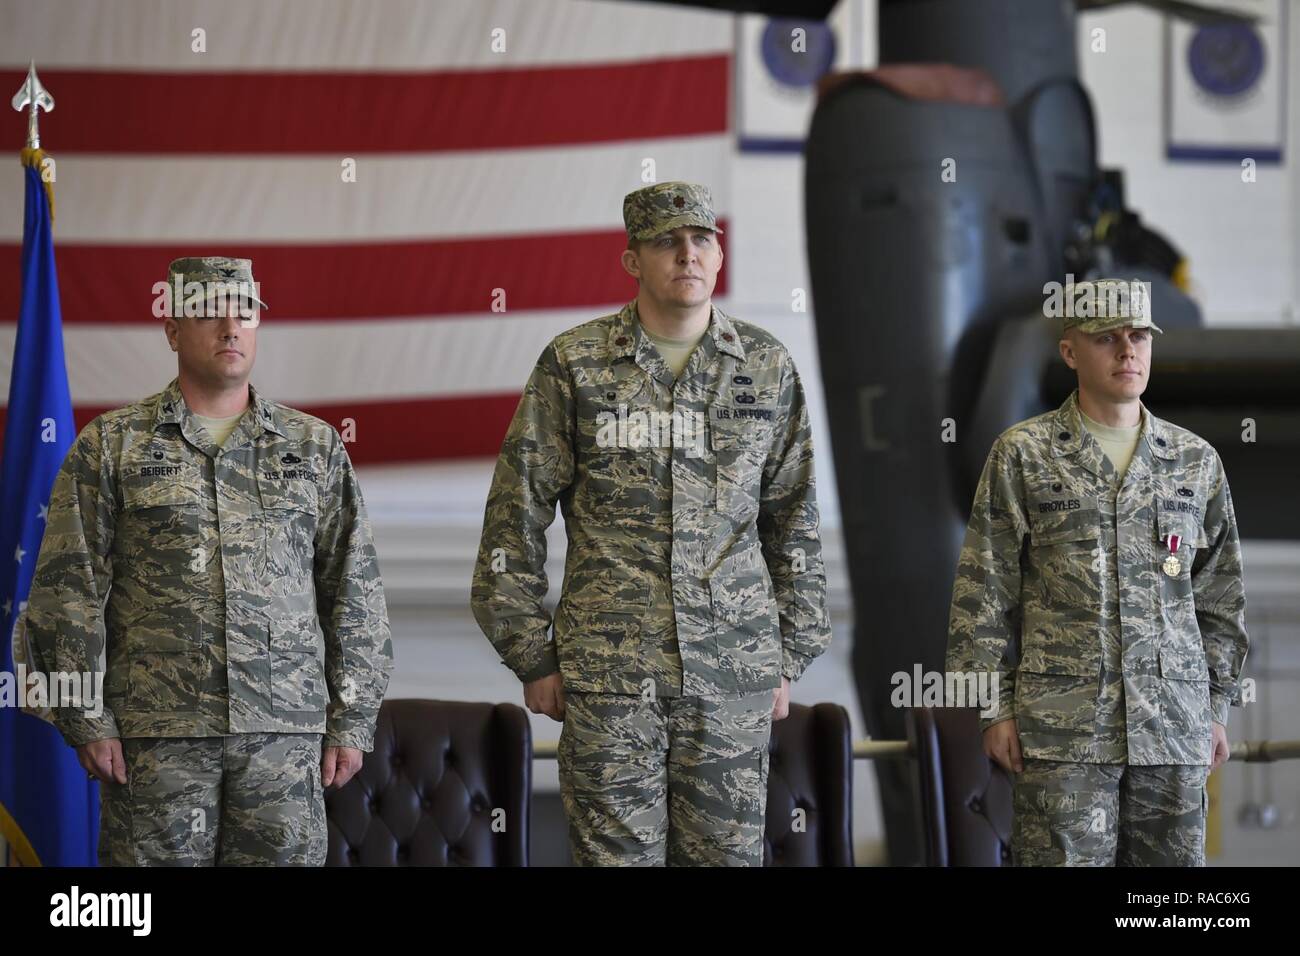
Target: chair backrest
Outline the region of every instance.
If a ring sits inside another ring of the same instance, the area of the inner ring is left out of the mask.
[[[528,862],[532,746],[529,722],[525,711],[517,705],[420,700],[387,700],[380,708],[373,751],[365,755],[362,768],[347,785],[326,792],[329,845],[326,865],[526,866]]]
[[[791,704],[788,718],[772,723],[764,841],[764,866],[853,866],[852,821],[852,730],[847,710],[837,704],[823,703],[811,706]]]
[[[907,727],[919,774],[919,789],[927,866],[999,866],[1009,862],[1012,815],[1012,784],[1008,773],[984,755],[978,710],[971,708],[920,708],[908,710]]]

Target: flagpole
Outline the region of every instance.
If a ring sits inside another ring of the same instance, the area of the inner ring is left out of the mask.
[[[23,165],[32,165],[38,168],[43,156],[40,150],[39,110],[53,111],[54,100],[41,84],[33,61],[29,61],[29,70],[23,84],[11,101],[14,109],[21,112],[26,106],[28,113],[26,148],[21,152]],[[16,862],[12,856],[13,850],[0,827],[0,867],[9,867]],[[47,182],[46,190],[51,206],[51,216],[53,211],[53,198]],[[4,635],[7,640],[11,635]]]
[[[20,112],[27,107],[28,114],[26,146],[21,153],[21,163],[40,169],[45,156],[40,148],[39,123],[39,113],[42,108],[48,113],[54,109],[54,100],[41,84],[35,68],[34,61],[30,61],[28,73],[22,85],[11,101],[13,108]],[[16,850],[5,837],[5,827],[0,827],[0,867],[8,867],[18,864],[15,855]],[[50,208],[51,220],[53,219],[53,197],[49,181],[44,181],[45,189]],[[5,634],[2,639],[9,640],[13,635]],[[0,814],[8,815],[0,808]]]
[[[25,190],[22,265],[22,292],[9,385],[9,400],[0,459],[0,553],[8,555],[13,547],[14,562],[0,567],[0,603],[3,625],[0,629],[0,668],[14,675],[34,660],[25,632],[26,599],[41,549],[49,492],[77,433],[67,378],[53,237],[53,201],[54,161],[41,150],[39,111],[52,111],[55,101],[41,84],[33,62],[12,104],[17,111],[28,110],[26,146],[21,150]],[[89,782],[71,747],[50,718],[49,707],[30,706],[23,687],[18,689],[21,708],[0,707],[0,830],[6,838],[9,861],[21,866],[94,865],[99,808],[98,784]],[[48,440],[38,426],[48,420],[54,424]]]

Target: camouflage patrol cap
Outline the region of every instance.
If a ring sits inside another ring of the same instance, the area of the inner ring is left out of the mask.
[[[169,290],[177,290],[173,297],[173,316],[185,315],[185,307],[220,296],[237,296],[248,300],[263,309],[269,308],[260,297],[260,290],[253,278],[251,259],[214,256],[177,258],[169,264],[167,282]],[[188,288],[191,283],[201,283],[202,291]]]
[[[1149,283],[1133,280],[1101,278],[1066,285],[1063,318],[1063,331],[1076,327],[1086,334],[1093,334],[1125,326],[1162,332],[1152,321]]]
[[[678,181],[653,184],[625,195],[623,214],[628,239],[647,240],[682,226],[697,226],[721,233],[713,210],[710,190],[705,186]]]

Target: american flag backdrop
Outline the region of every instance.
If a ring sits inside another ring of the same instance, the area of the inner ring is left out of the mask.
[[[253,381],[264,394],[354,430],[349,452],[358,464],[494,455],[533,363],[553,334],[618,307],[635,295],[635,283],[620,269],[622,196],[649,181],[687,179],[709,184],[725,230],[730,209],[732,17],[705,12],[608,0],[147,0],[0,0],[0,57],[0,76],[16,91],[32,59],[57,108],[41,118],[42,145],[56,160],[54,237],[62,294],[68,372],[77,423],[161,389],[175,374],[175,358],[152,311],[155,284],[178,255],[250,256],[266,302]],[[6,109],[14,159],[0,185],[0,359],[7,382],[19,297],[24,119]],[[714,297],[726,305],[726,269]]]

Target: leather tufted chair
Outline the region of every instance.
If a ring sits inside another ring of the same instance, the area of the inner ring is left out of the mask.
[[[362,768],[346,786],[325,792],[329,842],[326,865],[424,866],[526,866],[528,861],[532,750],[530,727],[525,711],[516,705],[420,700],[385,700],[380,709],[373,752],[365,755]],[[494,831],[494,820],[504,820],[504,832]]]
[[[984,755],[977,710],[973,708],[919,708],[907,711],[908,734],[918,766],[921,815],[928,866],[997,866],[1010,864],[1010,840],[1012,820],[1012,783],[1008,774]]]
[[[823,703],[812,706],[791,704],[789,716],[772,724],[764,842],[764,866],[853,866],[852,821],[852,730],[847,710],[837,704]],[[806,810],[806,832],[793,832],[795,808]]]

